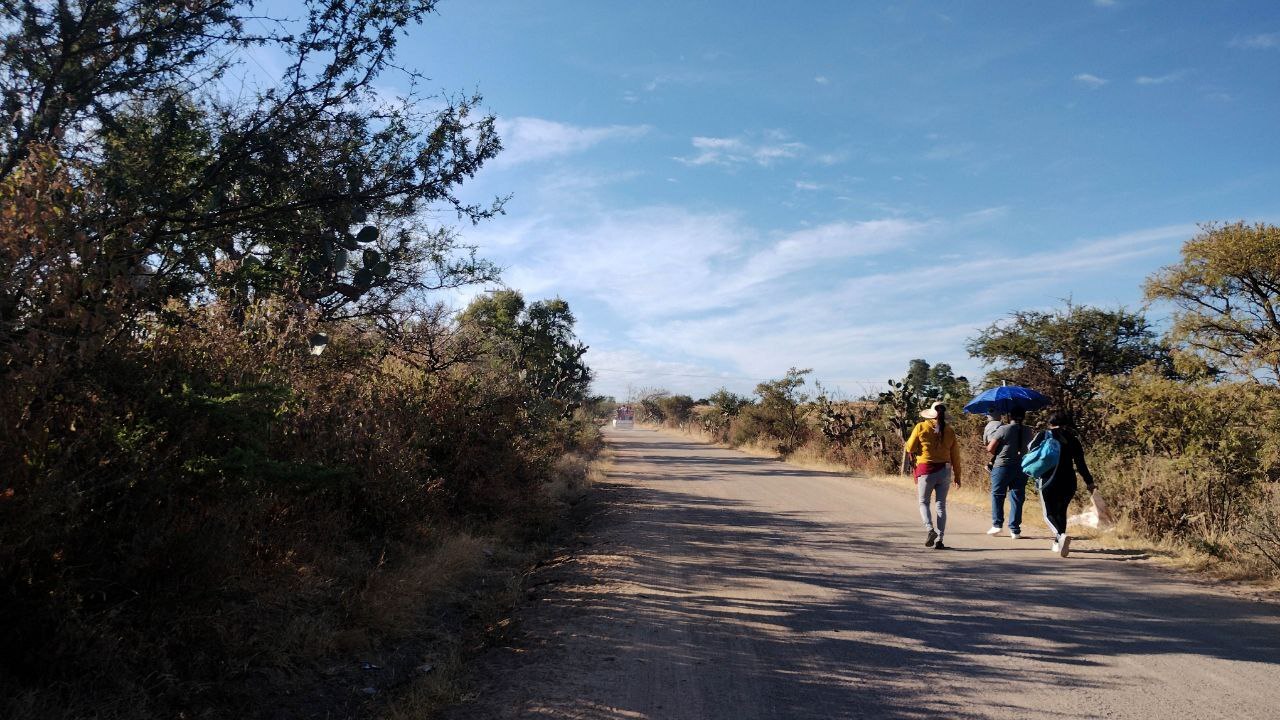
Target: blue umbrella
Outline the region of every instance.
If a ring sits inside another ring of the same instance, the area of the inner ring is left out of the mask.
[[[1043,408],[1051,404],[1051,399],[1036,391],[1020,386],[1001,386],[986,390],[964,406],[964,412],[974,414],[1001,414],[1016,409],[1027,411]]]

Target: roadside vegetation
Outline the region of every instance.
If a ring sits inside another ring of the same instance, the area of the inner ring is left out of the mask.
[[[989,490],[981,439],[982,417],[961,415],[961,406],[983,388],[1005,382],[1036,388],[1074,416],[1104,496],[1120,517],[1118,532],[1194,557],[1199,565],[1231,577],[1280,579],[1280,315],[1280,228],[1270,224],[1209,225],[1182,247],[1182,262],[1154,273],[1143,286],[1147,300],[1173,310],[1169,331],[1160,335],[1142,309],[1089,307],[1067,302],[1052,311],[1017,311],[991,324],[971,339],[967,350],[990,370],[979,383],[955,376],[949,364],[911,360],[904,378],[888,381],[885,391],[860,398],[837,398],[809,378],[810,370],[792,368],[781,378],[759,384],[753,396],[743,397],[723,389],[699,401],[652,388],[631,399],[642,421],[696,430],[723,444],[767,449],[781,457],[816,459],[872,474],[901,472],[902,446],[923,407],[938,399],[947,401],[963,447],[965,487]]]
[[[460,201],[457,189],[502,147],[476,96],[388,98],[378,89],[403,29],[431,12],[433,2],[307,2],[302,19],[287,24],[264,18],[245,0],[182,3],[104,2],[9,5],[0,20],[0,544],[0,715],[7,718],[117,718],[348,716],[359,703],[376,702],[402,669],[371,661],[380,657],[442,677],[448,663],[432,654],[462,652],[461,629],[488,622],[483,606],[511,583],[580,492],[599,439],[586,393],[591,379],[569,306],[558,298],[529,302],[512,290],[483,296],[458,316],[437,301],[438,291],[494,281],[498,271],[460,241],[448,218],[478,223],[501,211],[501,198],[483,205]],[[264,48],[292,62],[279,77],[246,80],[245,58]]]

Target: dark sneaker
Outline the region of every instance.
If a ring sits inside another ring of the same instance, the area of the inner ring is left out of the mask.
[[[944,545],[943,541],[939,538],[933,546],[934,550],[939,550],[948,549],[948,547]]]
[[[935,542],[938,538],[938,533],[934,530],[930,529],[927,534],[925,545],[927,547],[935,547]]]

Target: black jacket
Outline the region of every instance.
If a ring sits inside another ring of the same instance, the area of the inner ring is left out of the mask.
[[[1061,453],[1059,461],[1052,475],[1044,482],[1044,487],[1052,487],[1056,490],[1064,490],[1068,487],[1076,489],[1076,472],[1085,480],[1086,486],[1094,486],[1094,479],[1086,463],[1082,444],[1074,432],[1066,428],[1056,428],[1051,431],[1061,445]],[[1033,446],[1044,435],[1042,430],[1033,441]]]

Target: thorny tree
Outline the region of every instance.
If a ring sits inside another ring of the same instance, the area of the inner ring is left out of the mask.
[[[1204,226],[1201,233],[1183,245],[1181,262],[1163,269],[1148,279],[1144,287],[1147,299],[1171,302],[1176,308],[1171,337],[1212,363],[1221,363],[1241,375],[1280,383],[1280,227],[1261,223],[1251,225],[1238,221],[1232,224]]]
[[[988,386],[1005,382],[1032,388],[1049,396],[1057,407],[1075,414],[1081,430],[1087,434],[1096,430],[1096,419],[1091,419],[1097,394],[1096,381],[1101,377],[1126,374],[1147,363],[1153,363],[1163,371],[1173,373],[1171,357],[1143,314],[1120,308],[1112,310],[1068,303],[1054,312],[1018,311],[986,328],[968,342],[968,353],[992,367],[986,379]]]
[[[501,149],[492,117],[478,112],[479,96],[423,98],[415,91],[420,77],[404,71],[408,92],[396,99],[379,93],[374,83],[391,69],[400,32],[434,10],[435,0],[306,0],[295,18],[260,16],[251,1],[163,2],[144,0],[4,3],[0,17],[0,183],[9,179],[34,152],[48,156],[76,191],[91,187],[96,202],[76,206],[86,243],[100,250],[94,259],[113,276],[102,287],[127,286],[136,294],[135,311],[155,310],[174,298],[186,303],[220,299],[241,316],[254,300],[280,300],[292,313],[310,320],[369,319],[387,327],[409,327],[429,309],[420,307],[423,292],[495,278],[496,270],[428,213],[444,209],[473,222],[501,211],[501,200],[482,206],[459,200],[455,189]],[[39,268],[6,264],[0,296],[0,333],[39,331],[42,311],[34,304]],[[287,58],[279,78],[258,75],[252,52]]]

